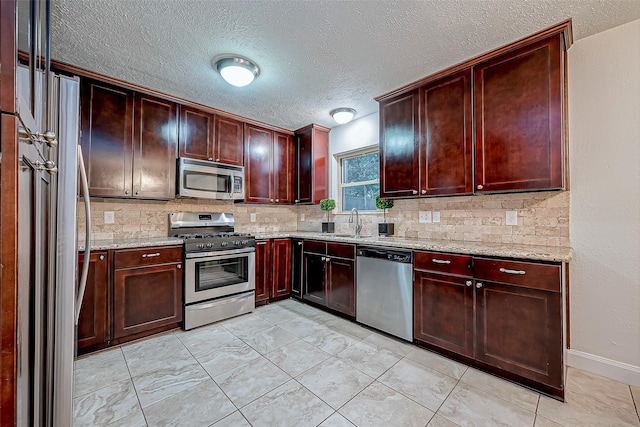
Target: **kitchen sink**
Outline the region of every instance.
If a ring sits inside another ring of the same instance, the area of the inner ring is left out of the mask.
[[[373,236],[371,235],[360,235],[356,236],[352,233],[348,234],[334,234],[335,237],[352,238],[368,238]]]

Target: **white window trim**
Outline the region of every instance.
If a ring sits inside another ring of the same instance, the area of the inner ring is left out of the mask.
[[[379,152],[379,145],[372,145],[364,147],[335,154],[333,156],[337,163],[337,186],[338,194],[337,192],[335,215],[346,214],[350,214],[350,211],[344,211],[342,204],[343,199],[342,194],[343,188],[347,187],[379,183],[379,179],[367,181],[361,181],[354,183],[343,184],[342,181],[343,174],[342,173],[342,160],[350,158]],[[372,210],[362,211],[362,214],[377,214],[382,211],[375,209],[377,210]]]

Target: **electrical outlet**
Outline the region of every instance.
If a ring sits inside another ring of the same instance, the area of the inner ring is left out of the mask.
[[[250,221],[252,222],[256,222],[256,215],[255,213],[251,213],[250,216]]]
[[[430,223],[432,222],[432,218],[431,211],[419,211],[419,222],[422,223]]]
[[[304,213],[300,215],[300,221],[303,222],[305,221],[305,215]]]
[[[440,221],[440,212],[438,211],[433,211],[432,216],[433,223],[439,223]]]
[[[517,211],[511,211],[507,210],[506,212],[505,223],[507,225],[513,225],[513,226],[517,225]]]
[[[115,220],[115,218],[114,211],[105,211],[104,214],[104,224],[114,224]]]

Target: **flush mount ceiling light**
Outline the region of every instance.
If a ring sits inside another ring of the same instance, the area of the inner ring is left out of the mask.
[[[214,58],[214,67],[220,74],[225,81],[230,84],[237,87],[242,87],[251,83],[260,73],[259,67],[252,61],[247,58],[236,55],[224,55]]]
[[[350,122],[356,114],[356,110],[349,108],[337,108],[330,112],[331,117],[339,124],[344,124]]]

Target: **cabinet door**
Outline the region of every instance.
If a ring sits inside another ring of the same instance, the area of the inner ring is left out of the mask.
[[[329,257],[327,276],[328,287],[327,292],[327,307],[333,309],[349,316],[355,316],[355,261],[339,258]]]
[[[270,203],[272,191],[271,168],[271,154],[273,142],[273,132],[253,125],[245,124],[245,177],[246,181],[245,198],[246,202],[265,203]]]
[[[215,115],[215,129],[214,160],[217,162],[241,166],[243,165],[244,151],[243,128],[243,123],[227,117]]]
[[[302,283],[303,279],[302,275],[303,255],[303,240],[293,239],[291,251],[292,251],[291,272],[291,294],[296,297],[300,298],[302,295]]]
[[[261,301],[268,300],[270,288],[272,267],[271,262],[271,241],[266,240],[256,242],[255,251],[255,300],[256,302]]]
[[[81,354],[85,348],[97,347],[108,342],[110,338],[109,329],[108,308],[108,288],[109,280],[108,273],[107,252],[92,252],[89,261],[89,267],[85,291],[80,312],[77,329],[77,348]],[[81,272],[84,260],[84,254],[79,254],[78,272]]]
[[[302,298],[319,304],[326,305],[325,276],[325,257],[317,254],[305,253],[303,255],[303,275],[304,279],[303,284],[304,290]]]
[[[291,239],[274,239],[272,248],[273,258],[273,273],[271,282],[271,297],[275,298],[289,295],[291,291]]]
[[[214,127],[214,115],[186,106],[180,106],[180,119],[179,126],[180,130],[179,149],[180,156],[195,159],[206,160],[213,161]]]
[[[419,182],[419,167],[418,163],[419,157],[418,147],[419,143],[419,93],[415,90],[380,103],[380,196],[386,198],[418,195]]]
[[[556,35],[549,38],[498,56],[474,67],[475,126],[476,132],[476,182],[478,191],[494,191],[562,188],[564,184],[563,173],[563,130],[562,125],[564,53],[560,45],[560,36]]]
[[[296,191],[294,203],[312,203],[312,133],[310,129],[296,135],[296,181],[295,185]]]
[[[274,184],[272,197],[275,203],[284,204],[289,204],[293,203],[294,197],[293,179],[294,173],[293,153],[294,149],[292,136],[274,132],[273,159],[273,164],[272,175]]]
[[[83,79],[81,86],[81,99],[82,131],[80,140],[89,182],[90,196],[103,196],[130,197],[132,192],[132,161],[133,157],[132,142],[133,94],[127,90],[87,79]]]
[[[178,323],[182,321],[182,293],[182,271],[181,264],[173,263],[137,268],[131,268],[115,270],[114,275],[114,339],[153,330],[160,327]]]
[[[562,387],[562,332],[561,293],[481,281],[476,281],[476,358],[493,366],[556,388]]]
[[[460,194],[473,193],[472,150],[472,113],[471,90],[471,73],[469,69],[430,83],[421,89],[422,104],[424,108],[422,118],[422,141],[420,145],[420,195]]]
[[[328,198],[328,136],[329,130],[324,128],[318,128],[316,124],[297,132],[295,139],[296,140],[295,155],[295,203],[319,203],[321,199]]]
[[[414,290],[414,338],[472,358],[474,353],[473,294],[473,282],[471,278],[466,278],[419,271],[415,271]]]
[[[177,152],[177,108],[175,103],[141,94],[135,94],[135,113],[133,159],[133,189],[135,198],[175,199],[175,176]]]

